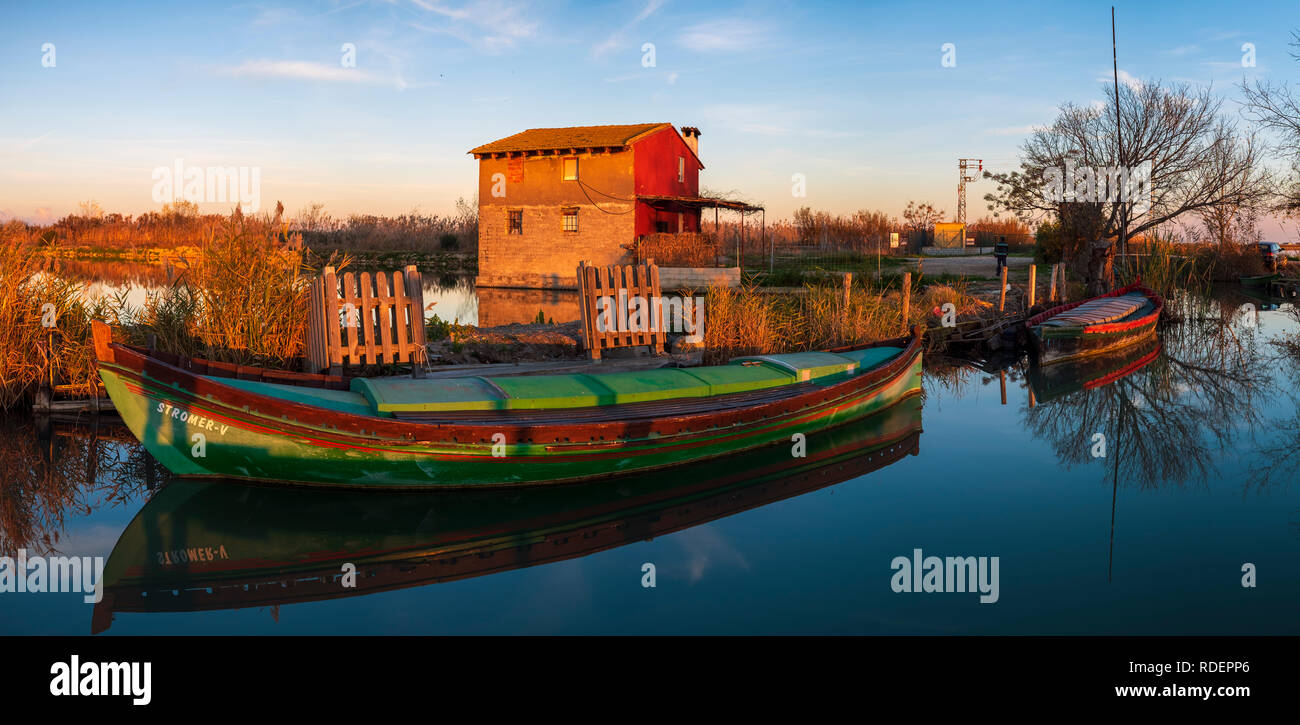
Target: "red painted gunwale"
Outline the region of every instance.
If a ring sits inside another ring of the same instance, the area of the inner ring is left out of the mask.
[[[1082,331],[1084,335],[1121,332],[1147,326],[1157,321],[1164,305],[1164,299],[1152,290],[1142,285],[1139,279],[1129,284],[1105,294],[1052,308],[1033,316],[1026,321],[1026,327],[1034,327],[1057,315],[1094,300],[1120,296],[1135,291],[1141,292],[1154,303],[1153,311],[1137,319],[1124,322],[1103,323],[1084,327]]]

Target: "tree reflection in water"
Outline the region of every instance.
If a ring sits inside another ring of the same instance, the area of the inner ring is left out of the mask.
[[[18,549],[27,549],[30,555],[51,555],[60,553],[58,548],[67,515],[84,515],[107,506],[130,506],[163,480],[165,472],[139,445],[124,426],[99,423],[92,421],[78,425],[54,424],[30,420],[0,423],[0,555],[14,556]]]
[[[1179,323],[1165,325],[1159,332],[1163,349],[1157,357],[1139,370],[1099,387],[1071,392],[1046,404],[1026,409],[1025,425],[1034,436],[1049,442],[1061,463],[1068,467],[1092,462],[1094,434],[1104,435],[1110,476],[1116,483],[1145,489],[1204,482],[1220,474],[1215,465],[1216,454],[1236,445],[1243,437],[1252,439],[1262,423],[1262,403],[1277,395],[1276,384],[1266,367],[1261,365],[1261,339],[1257,328],[1244,318],[1243,311],[1225,301],[1182,294],[1167,302]],[[1087,377],[1100,362],[1095,358],[1077,366],[1078,375]],[[1136,347],[1119,355],[1137,353]]]

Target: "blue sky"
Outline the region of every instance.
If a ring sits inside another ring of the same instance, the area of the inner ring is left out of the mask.
[[[322,3],[29,3],[4,9],[0,43],[0,217],[48,221],[93,198],[107,210],[134,214],[154,208],[152,170],[173,165],[259,167],[264,208],[280,199],[291,213],[314,201],[333,213],[449,212],[458,196],[473,196],[477,170],[468,148],[531,127],[661,121],[701,128],[702,185],[767,204],[769,221],[805,205],[841,213],[867,207],[898,214],[909,199],[926,200],[954,214],[957,157],[984,158],[995,170],[1011,168],[1027,129],[1052,120],[1060,103],[1101,100],[1111,71],[1109,3],[808,3],[653,0],[597,3],[496,0],[349,2]],[[1209,84],[1232,100],[1242,78],[1300,79],[1300,64],[1288,56],[1289,33],[1300,26],[1294,3],[1120,2],[1118,7],[1120,71],[1134,78]],[[983,212],[988,181],[969,187],[971,217]],[[807,198],[793,197],[791,177],[798,172],[807,178]],[[941,67],[944,43],[956,45],[956,67]],[[1254,43],[1257,66],[1242,67],[1243,43]],[[344,43],[356,46],[356,68],[342,67]],[[654,43],[655,67],[642,66],[644,43]],[[43,67],[45,43],[54,43],[54,67]]]

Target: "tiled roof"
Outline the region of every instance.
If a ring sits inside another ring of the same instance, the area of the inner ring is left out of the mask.
[[[638,137],[665,127],[672,128],[670,123],[647,123],[643,124],[590,126],[530,129],[483,145],[471,150],[471,154],[501,153],[576,148],[611,147],[623,147]]]

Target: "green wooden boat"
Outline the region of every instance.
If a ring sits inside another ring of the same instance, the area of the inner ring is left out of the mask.
[[[507,486],[576,481],[674,466],[779,443],[874,413],[921,391],[921,328],[907,337],[854,348],[739,358],[726,365],[587,375],[475,376],[448,379],[354,378],[341,390],[332,379],[168,357],[112,342],[110,329],[97,323],[94,330],[100,376],[120,416],[149,452],[175,475],[317,485],[392,488]]]
[[[92,633],[105,631],[118,613],[197,611],[278,605],[362,595],[468,578],[574,558],[675,532],[863,476],[920,452],[922,398],[912,396],[873,415],[808,436],[805,457],[794,457],[786,445],[710,459],[663,476],[656,472],[622,477],[615,486],[603,481],[551,487],[447,491],[367,491],[352,489],[296,489],[223,481],[174,480],[155,494],[123,531],[105,565],[100,599],[92,616]],[[356,587],[345,587],[340,575],[348,562],[356,567]]]
[[[1036,365],[1045,366],[1107,353],[1141,342],[1156,334],[1156,326],[1164,306],[1162,298],[1139,280],[1104,295],[1051,308],[1026,320],[1025,325],[1029,335],[1031,361]]]
[[[1240,282],[1243,286],[1253,288],[1260,288],[1265,287],[1271,282],[1279,279],[1282,275],[1274,273],[1274,274],[1259,275],[1253,276],[1240,276]]]

